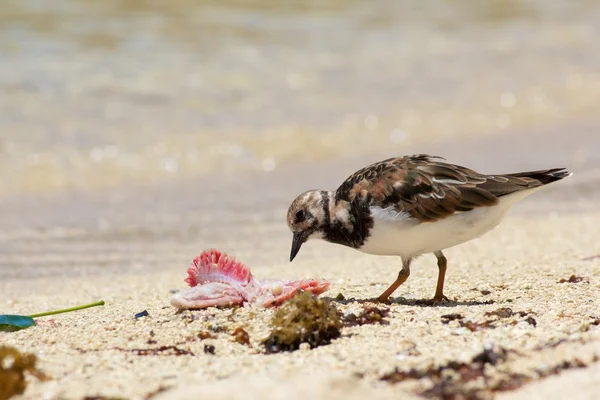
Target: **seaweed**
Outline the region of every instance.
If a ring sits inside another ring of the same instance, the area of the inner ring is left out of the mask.
[[[28,373],[40,380],[46,380],[47,378],[43,373],[36,368],[37,357],[33,354],[23,353],[12,347],[6,346],[0,346],[0,400],[6,400],[16,395],[23,394],[26,388],[26,382],[25,373]]]
[[[83,397],[83,400],[125,400],[125,398],[119,397],[108,397],[100,395],[93,395],[91,396],[87,396]]]
[[[272,330],[268,338],[263,341],[267,353],[275,353],[285,351],[293,351],[298,349],[302,343],[308,343],[311,348],[328,344],[334,339],[339,337],[342,324],[339,311],[329,300],[317,297],[307,292],[297,293],[297,294],[281,306],[275,313],[271,322]]]
[[[537,322],[533,317],[529,316],[525,321],[530,325],[534,326],[535,327],[537,326]]]
[[[451,314],[441,315],[441,321],[443,324],[447,324],[451,321],[457,320],[461,320],[465,317],[461,314],[455,313]]]
[[[378,323],[383,324],[388,324],[389,322],[383,319],[389,315],[389,309],[380,309],[376,307],[365,307],[357,317],[353,312],[344,316],[342,319],[344,326],[354,326],[361,325]]]
[[[480,381],[487,382],[486,371],[486,365],[496,365],[504,361],[507,355],[507,351],[501,348],[498,350],[491,348],[485,348],[482,352],[472,357],[471,361],[467,363],[463,362],[451,361],[444,365],[437,367],[431,367],[423,369],[414,369],[404,372],[396,370],[389,374],[384,375],[381,380],[391,383],[398,383],[410,379],[417,379],[430,378],[434,384],[431,387],[418,393],[420,395],[426,398],[445,399],[472,399],[474,400],[486,398],[485,393],[492,388],[483,388],[471,385],[469,384],[474,381]],[[455,374],[448,374],[448,371],[453,371]]]
[[[426,299],[407,300],[398,302],[399,304],[414,305],[425,307],[438,307],[440,303],[432,298],[428,298]],[[456,304],[457,305],[486,305],[495,304],[495,300],[491,300],[480,301],[476,300],[468,301],[460,301],[456,298],[448,299],[447,302]]]
[[[408,379],[421,379],[427,377],[433,379],[444,379],[446,371],[451,370],[457,372],[461,380],[472,380],[483,375],[486,364],[495,365],[506,359],[507,351],[501,348],[498,350],[491,348],[484,348],[482,352],[473,356],[470,363],[451,361],[444,365],[437,367],[431,367],[424,369],[412,369],[405,372],[397,370],[383,376],[381,380],[393,383],[398,383]]]
[[[564,278],[559,280],[558,283],[579,283],[585,280],[584,279],[584,278],[579,276],[573,275],[571,275],[568,279],[564,279]]]
[[[159,347],[153,348],[136,348],[132,349],[116,348],[114,349],[125,352],[131,352],[139,356],[158,355],[162,355],[162,354],[179,356],[184,355],[195,355],[190,350],[182,349],[172,345],[164,345]]]
[[[149,400],[162,393],[172,388],[172,386],[164,385],[162,385],[153,391],[146,394],[143,398],[145,400]]]
[[[522,311],[513,311],[511,308],[505,307],[498,309],[494,311],[488,312],[485,313],[485,316],[497,316],[499,319],[506,318],[517,315],[521,317],[524,317],[528,315],[528,312]]]
[[[495,311],[487,312],[483,315],[488,316],[496,316],[499,318],[507,318],[512,316],[516,314],[512,309],[507,307],[503,307],[496,310]]]
[[[482,322],[474,322],[469,320],[467,321],[459,321],[460,326],[465,328],[473,332],[479,331],[485,329],[492,329],[496,327],[494,324],[495,321],[491,320],[487,320]]]
[[[486,365],[498,366],[506,361],[508,354],[512,351],[502,348],[496,349],[488,347],[474,357],[468,362],[451,361],[439,367],[432,366],[425,368],[403,371],[396,369],[390,373],[383,375],[380,380],[395,384],[408,380],[418,380],[426,378],[430,379],[432,383],[430,387],[417,393],[424,398],[441,399],[461,399],[476,400],[490,398],[494,393],[515,390],[535,379],[524,374],[507,372],[498,378],[493,378],[489,374],[490,369]],[[537,375],[540,379],[557,374],[566,369],[583,368],[588,365],[576,358],[572,360],[567,360],[541,371],[537,370]]]
[[[524,321],[535,327],[538,322],[525,311],[513,311],[511,308],[503,307],[496,310],[484,313],[485,317],[497,317],[479,322],[468,320],[464,321],[462,314],[449,314],[441,316],[443,324],[447,324],[451,321],[458,320],[459,325],[473,332],[479,331],[485,329],[493,329],[497,327],[501,320],[515,316],[524,317],[528,316]],[[510,325],[514,325],[518,323],[516,320],[508,323]]]

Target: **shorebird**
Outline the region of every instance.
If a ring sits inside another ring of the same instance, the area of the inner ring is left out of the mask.
[[[440,157],[421,154],[388,159],[365,167],[349,176],[336,191],[311,190],[301,194],[292,202],[287,214],[287,223],[293,234],[290,262],[295,258],[303,244],[310,239],[321,239],[331,243],[347,246],[368,254],[402,257],[402,267],[397,278],[377,299],[383,302],[409,277],[411,260],[421,255],[432,252],[436,257],[439,271],[433,303],[448,299],[444,294],[444,281],[448,261],[441,251],[481,236],[497,226],[511,206],[548,184],[572,175],[565,168],[559,168],[499,175],[485,175],[464,167],[448,163]]]

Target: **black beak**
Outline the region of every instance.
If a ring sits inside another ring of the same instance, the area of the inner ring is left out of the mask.
[[[291,263],[299,251],[302,245],[306,239],[306,235],[303,231],[301,232],[294,232],[293,235],[290,258]]]

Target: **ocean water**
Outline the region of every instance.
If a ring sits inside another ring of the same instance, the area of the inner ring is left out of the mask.
[[[286,167],[357,157],[402,154],[407,146],[539,129],[593,117],[598,111],[600,87],[600,3],[596,1],[439,0],[423,1],[238,1],[24,0],[0,0],[0,195],[29,196],[152,184],[211,176],[218,179],[251,173],[268,174]]]

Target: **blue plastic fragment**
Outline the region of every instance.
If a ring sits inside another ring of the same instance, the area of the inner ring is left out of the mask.
[[[11,332],[20,330],[28,328],[35,325],[34,319],[28,316],[16,315],[0,315],[0,331],[7,332]]]
[[[134,317],[135,318],[137,319],[145,316],[149,316],[149,314],[147,310],[145,310],[141,312],[135,314]]]

